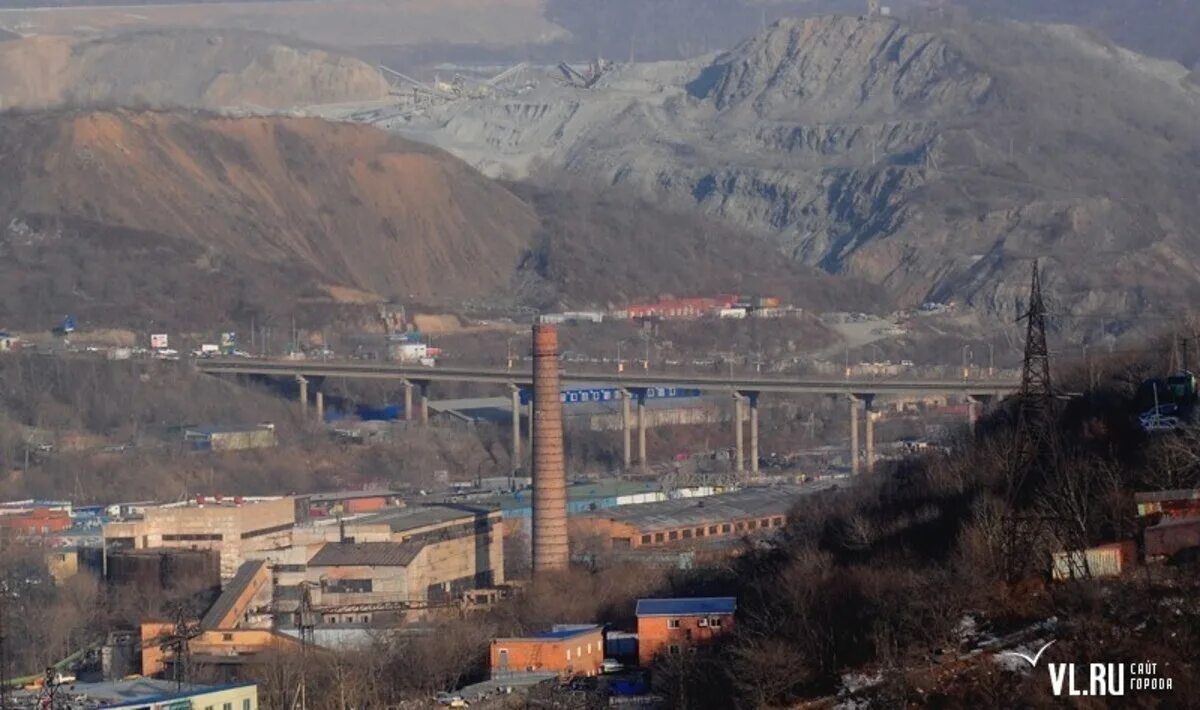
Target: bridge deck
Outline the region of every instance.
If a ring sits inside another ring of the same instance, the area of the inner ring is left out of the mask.
[[[851,379],[766,376],[736,373],[730,376],[651,372],[633,373],[574,372],[564,369],[561,380],[565,384],[609,385],[616,387],[690,387],[709,390],[835,394],[871,393],[876,394],[949,393],[972,395],[991,395],[1013,392],[1020,386],[1016,380],[935,380],[879,378],[873,379]],[[259,360],[251,359],[213,359],[196,361],[197,370],[211,374],[235,374],[269,376],[337,377],[369,379],[399,379],[417,382],[449,381],[531,386],[532,379],[530,371],[480,367],[431,367],[376,363]]]

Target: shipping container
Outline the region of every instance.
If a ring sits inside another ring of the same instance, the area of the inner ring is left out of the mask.
[[[1168,559],[1187,549],[1200,547],[1200,516],[1190,518],[1167,519],[1154,526],[1145,529],[1144,534],[1145,552],[1147,560]]]
[[[632,659],[637,657],[637,650],[638,638],[636,633],[615,631],[608,631],[605,636],[605,657],[617,659]]]
[[[1081,579],[1118,576],[1136,562],[1136,545],[1131,541],[1112,543],[1092,548],[1085,551],[1064,551],[1054,553],[1052,574],[1053,580]]]

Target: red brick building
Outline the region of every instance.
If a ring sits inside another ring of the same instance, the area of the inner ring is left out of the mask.
[[[9,537],[40,537],[55,534],[66,530],[71,527],[71,519],[68,511],[43,508],[36,508],[22,512],[0,515],[0,534]]]
[[[704,645],[733,628],[736,609],[736,599],[732,597],[699,597],[693,598],[658,599],[639,599],[636,609],[640,665],[647,666],[663,653],[680,653],[689,648]]]
[[[548,631],[528,637],[495,639],[491,642],[490,655],[490,670],[493,678],[502,678],[513,674],[543,672],[557,672],[561,677],[592,676],[600,673],[604,656],[604,639],[602,627],[595,625],[559,625]]]

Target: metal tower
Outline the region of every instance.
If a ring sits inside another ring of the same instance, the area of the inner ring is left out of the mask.
[[[1035,260],[1033,266],[1028,309],[1018,320],[1024,319],[1028,323],[1020,392],[1021,412],[1031,414],[1044,414],[1053,395],[1051,386],[1049,356],[1045,331],[1046,309],[1041,290],[1039,263]]]

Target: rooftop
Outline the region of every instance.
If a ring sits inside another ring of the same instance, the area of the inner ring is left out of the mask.
[[[802,486],[790,486],[749,488],[733,492],[698,498],[687,498],[613,508],[588,512],[585,516],[602,518],[635,526],[644,529],[664,529],[702,525],[734,519],[786,514],[798,498],[838,487],[834,481],[816,481]]]
[[[366,566],[401,567],[409,565],[424,546],[424,542],[411,541],[403,543],[385,542],[345,543],[326,543],[308,563],[308,567]]]
[[[733,614],[736,610],[736,597],[697,597],[688,598],[640,599],[637,604],[636,611],[636,616],[676,616],[722,614]]]
[[[249,587],[266,563],[265,561],[248,561],[241,564],[234,576],[225,586],[220,595],[201,620],[200,624],[201,629],[208,630],[218,628],[223,620],[234,608],[238,600]]]
[[[497,641],[520,640],[534,640],[557,641],[569,639],[599,631],[601,626],[593,624],[561,624],[548,630],[530,634],[526,637],[521,637],[509,639],[496,639]]]
[[[473,520],[485,517],[497,511],[496,506],[446,503],[414,505],[364,516],[346,524],[355,526],[387,524],[394,533],[463,520]]]
[[[311,503],[316,503],[379,497],[391,497],[400,496],[399,492],[384,488],[376,489],[343,491],[305,494],[296,497],[306,499]]]
[[[265,431],[274,429],[274,424],[269,424],[259,423],[257,424],[235,424],[215,425],[195,426],[186,428],[186,433],[190,435],[208,435],[226,433],[235,433],[257,431]]]

